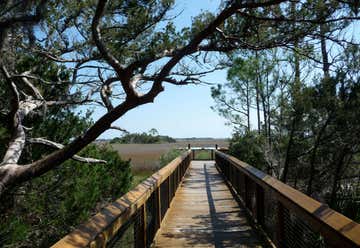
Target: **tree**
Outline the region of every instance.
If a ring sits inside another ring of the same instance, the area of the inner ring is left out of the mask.
[[[3,8],[10,11],[0,16],[0,24],[2,28],[1,46],[13,49],[2,49],[1,52],[10,51],[9,56],[1,56],[1,80],[6,86],[10,100],[4,110],[8,120],[11,120],[9,128],[11,134],[3,160],[0,167],[0,194],[12,186],[37,177],[51,170],[68,159],[72,158],[105,131],[113,127],[112,123],[129,111],[141,105],[153,102],[164,89],[164,84],[184,85],[201,82],[200,77],[207,71],[192,71],[182,62],[192,58],[199,63],[202,54],[215,51],[226,52],[236,49],[263,49],[287,44],[294,40],[294,36],[299,37],[313,32],[313,24],[321,21],[315,13],[309,10],[313,3],[300,3],[295,15],[280,5],[289,5],[285,0],[270,0],[259,2],[226,1],[221,11],[215,16],[208,13],[196,18],[193,26],[178,32],[166,15],[173,4],[172,0],[158,1],[129,1],[111,2],[100,0],[95,4],[91,0],[83,2],[46,0],[43,1],[26,1],[26,8],[21,8],[18,1],[5,1]],[[21,155],[25,148],[28,137],[24,123],[29,116],[46,108],[69,106],[81,106],[86,104],[97,104],[105,108],[105,113],[94,124],[68,143],[64,144],[37,137],[30,137],[46,145],[59,149],[39,159],[25,164],[20,163]],[[56,78],[44,79],[32,67],[25,71],[18,71],[15,65],[20,54],[28,54],[31,58],[41,57],[41,62],[54,61],[70,70],[70,76],[64,78],[59,74]],[[49,84],[55,89],[65,84],[69,91],[52,101],[50,92],[42,92],[36,83]],[[353,3],[343,3],[336,5],[331,5],[323,14],[328,21],[334,13],[342,13],[343,9]],[[295,25],[289,28],[288,22],[305,23],[302,27]],[[338,20],[352,20],[354,16],[339,16]],[[29,31],[25,33],[17,31],[25,28]],[[262,35],[258,35],[260,30],[268,30]],[[161,24],[166,20],[167,24],[161,28]],[[37,22],[37,32],[33,31]],[[265,36],[271,33],[276,35]]]
[[[235,59],[232,66],[228,72],[228,78],[229,82],[224,85],[229,91],[224,90],[221,84],[211,88],[211,93],[217,105],[213,109],[219,112],[219,114],[227,118],[232,126],[239,127],[239,131],[242,131],[242,128],[249,133],[251,129],[250,120],[250,110],[252,106],[256,86],[254,85],[255,79],[257,76],[254,71],[253,66],[258,63],[255,58],[250,57],[247,61],[240,58]],[[227,99],[226,95],[234,95],[237,96]],[[242,115],[245,119],[245,123],[243,120]]]
[[[25,130],[23,126],[24,118],[33,112],[45,107],[80,104],[90,101],[87,97],[77,101],[68,95],[64,95],[65,100],[50,101],[44,98],[42,93],[30,80],[38,80],[44,83],[48,82],[31,71],[15,73],[15,68],[7,68],[6,61],[2,61],[2,75],[8,87],[12,97],[11,108],[7,115],[14,120],[11,125],[12,135],[0,169],[0,195],[9,186],[34,178],[55,167],[73,156],[111,126],[111,123],[130,110],[140,105],[151,102],[163,89],[163,81],[175,84],[185,84],[193,81],[192,77],[178,82],[168,77],[169,72],[184,56],[195,52],[202,40],[208,36],[215,28],[219,24],[235,11],[237,5],[230,6],[198,34],[193,37],[186,45],[179,43],[171,24],[167,26],[165,35],[161,32],[154,32],[153,26],[161,21],[173,2],[169,1],[156,1],[143,5],[135,1],[128,4],[125,2],[119,5],[107,3],[107,1],[99,1],[94,13],[91,8],[91,1],[76,5],[66,2],[58,4],[52,2],[47,5],[48,17],[42,20],[42,24],[45,28],[46,37],[45,41],[34,46],[28,43],[25,36],[18,38],[28,47],[20,51],[40,54],[49,59],[59,63],[76,62],[72,75],[71,86],[80,89],[87,86],[89,90],[89,97],[93,96],[93,90],[100,92],[102,104],[109,111],[84,133],[64,147],[49,140],[42,140],[43,144],[60,149],[34,162],[24,165],[19,165],[20,156],[25,146]],[[98,78],[96,82],[89,80],[82,82],[78,71],[87,67],[86,63],[97,63]],[[121,85],[125,98],[123,102],[114,107],[109,98],[111,93],[110,88],[115,82]],[[164,57],[170,58],[160,71],[156,71],[153,75],[145,74],[147,66]],[[75,40],[70,42],[68,29],[72,27],[87,31],[82,37],[84,41]],[[136,90],[136,85],[143,81],[153,83],[148,93],[142,94]],[[32,91],[30,95],[23,96],[19,94],[19,85],[17,77]],[[51,81],[54,87],[67,83],[58,78]],[[73,59],[65,59],[60,56],[73,51]],[[64,19],[55,15],[61,9],[66,10]],[[111,19],[116,15],[121,15],[128,18],[121,23],[122,19]],[[115,38],[121,42],[108,42],[106,47],[105,42]],[[131,27],[124,36],[120,31],[125,29]],[[12,41],[14,37],[7,36],[3,40]],[[100,22],[104,22],[103,31],[100,30]],[[92,20],[86,17],[92,12]],[[81,25],[76,22],[82,20]],[[151,45],[144,46],[144,42]],[[96,98],[91,102],[97,102]],[[120,43],[124,45],[119,47]]]
[[[155,136],[159,135],[158,131],[154,128],[153,128],[149,130],[148,133],[153,136]]]
[[[237,77],[238,82],[228,82],[224,87],[237,83],[236,87],[244,89],[248,88],[247,80],[252,80],[254,85],[253,102],[259,102],[259,107],[254,106],[258,116],[262,115],[263,124],[249,134],[242,127],[246,122],[236,123],[230,146],[231,153],[276,176],[283,181],[355,219],[359,219],[357,200],[359,196],[358,181],[360,177],[358,128],[357,124],[359,104],[358,100],[359,68],[358,57],[359,45],[358,40],[352,38],[352,34],[342,35],[350,30],[353,24],[352,20],[358,19],[357,15],[359,6],[350,2],[346,4],[336,1],[307,1],[307,7],[312,6],[311,11],[303,9],[304,5],[298,2],[293,2],[281,9],[273,8],[271,17],[260,10],[241,14],[251,20],[252,28],[258,31],[245,37],[222,32],[222,36],[229,40],[226,49],[237,44],[254,52],[245,53],[242,51],[229,56],[233,67],[228,71]],[[246,100],[247,96],[244,90],[225,91],[223,86],[219,86],[213,90],[217,109],[221,115],[232,121],[236,115],[234,109],[247,108]],[[282,44],[271,34],[276,30],[287,30],[295,34]],[[279,46],[276,50],[276,59],[271,60],[261,49],[270,48],[275,44]],[[250,62],[253,66],[237,66],[239,61],[253,61],[254,54],[260,63]],[[239,31],[246,24],[234,22],[232,28]],[[242,80],[238,80],[238,75],[246,75]],[[316,18],[309,22],[309,16]],[[247,75],[250,67],[252,73]],[[299,22],[299,14],[303,16]],[[275,28],[271,24],[278,23]],[[271,37],[264,40],[263,36]],[[246,117],[246,111],[242,115]]]

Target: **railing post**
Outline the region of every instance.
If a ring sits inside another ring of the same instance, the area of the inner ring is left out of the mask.
[[[264,201],[264,189],[260,186],[257,183],[256,186],[256,216],[258,224],[263,225],[264,223],[264,206],[265,208]]]
[[[278,202],[277,205],[277,212],[276,219],[277,217],[276,228],[276,242],[277,247],[284,247],[284,237],[285,239],[284,230],[284,206],[280,203],[282,202]]]
[[[156,230],[158,230],[160,228],[162,220],[161,215],[161,197],[160,188],[159,186],[156,190],[156,196],[155,194],[156,198]]]
[[[171,197],[171,175],[169,175],[168,180],[168,185],[167,183],[168,187],[168,209],[170,207]]]
[[[249,180],[247,176],[245,175],[244,174],[244,178],[245,192],[245,205],[247,209],[251,210],[250,207],[251,204],[249,194],[250,193],[249,190]]]
[[[218,150],[218,144],[215,144],[215,149]]]
[[[146,204],[145,202],[139,209],[139,216],[137,216],[137,221],[138,221],[137,225],[134,225],[134,231],[135,247],[137,248],[141,248],[146,247]]]
[[[188,149],[191,149],[191,145],[189,143],[188,145]]]

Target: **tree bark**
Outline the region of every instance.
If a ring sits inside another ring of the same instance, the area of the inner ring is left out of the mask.
[[[313,150],[312,151],[310,162],[310,172],[308,184],[306,192],[306,194],[310,196],[312,194],[313,180],[315,176],[315,166],[317,150],[320,144],[321,138],[325,131],[327,126],[332,118],[330,114],[322,127],[321,128],[316,138]]]
[[[267,73],[266,89],[267,107],[267,115],[268,119],[267,124],[268,132],[267,130],[268,138],[269,149],[271,149],[272,138],[271,135],[271,118],[270,101],[269,84],[269,76]]]
[[[336,194],[338,189],[338,184],[341,177],[341,170],[343,166],[344,160],[347,153],[346,154],[347,149],[345,148],[342,148],[338,157],[334,172],[333,176],[333,180],[330,198],[329,201],[330,208],[331,207],[333,207],[336,202],[336,198],[337,198]]]
[[[288,172],[291,159],[291,151],[293,143],[293,138],[294,136],[297,119],[296,116],[295,116],[292,121],[291,130],[289,140],[287,147],[286,153],[286,157],[285,159],[283,172],[281,177],[281,181],[285,183],[286,183],[287,179]]]
[[[258,134],[262,133],[261,132],[261,128],[260,113],[260,103],[259,82],[258,69],[258,65],[256,65],[256,71],[255,69],[256,77],[256,83],[255,87],[256,93],[256,100],[257,116],[257,120]],[[255,54],[256,59],[258,59],[258,54],[256,51]]]
[[[246,95],[247,112],[247,126],[248,124],[247,130],[249,134],[251,130],[250,123],[250,87],[249,82],[247,82]]]
[[[329,73],[330,67],[330,65],[328,60],[328,56],[327,52],[325,35],[326,33],[326,24],[321,24],[320,27],[320,37],[321,49],[323,64],[323,70],[325,79],[330,77],[330,71]]]
[[[291,130],[289,140],[289,142],[287,146],[285,162],[284,163],[284,168],[281,180],[282,181],[286,183],[291,159],[292,159],[291,151],[293,144],[293,140],[295,132],[296,125],[302,114],[298,112],[298,99],[297,95],[300,91],[301,89],[300,72],[300,62],[298,54],[295,51],[294,56],[294,64],[295,74],[294,83],[292,89],[293,105],[295,110],[294,111],[294,115],[291,126]],[[294,46],[296,50],[299,46],[297,38],[294,42]],[[295,2],[292,3],[292,8],[296,9],[295,8]]]

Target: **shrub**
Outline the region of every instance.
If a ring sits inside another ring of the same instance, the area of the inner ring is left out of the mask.
[[[247,163],[263,171],[266,167],[266,161],[263,152],[261,148],[264,144],[264,137],[256,133],[251,132],[244,134],[235,134],[231,140],[229,148],[229,154],[230,154]]]
[[[117,137],[111,140],[110,143],[132,144],[145,144],[164,143],[174,143],[177,141],[176,140],[168,136],[158,135],[149,134],[144,132],[145,133],[137,133],[127,134],[122,137]]]
[[[178,149],[173,149],[160,156],[159,160],[160,168],[166,165],[170,162],[177,157],[181,155],[182,151]]]
[[[132,180],[130,162],[122,160],[117,153],[106,146],[99,146],[91,145],[81,152],[82,156],[94,157],[106,160],[108,164],[87,164],[71,161],[66,162],[56,169],[51,171],[19,188],[14,193],[15,203],[7,212],[6,216],[1,216],[3,220],[0,225],[0,243],[9,244],[9,247],[48,247],[70,231],[79,224],[87,219],[105,205],[128,191]]]

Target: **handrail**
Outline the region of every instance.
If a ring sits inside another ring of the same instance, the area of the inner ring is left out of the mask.
[[[192,154],[191,156],[192,160],[203,161],[211,160],[215,160],[215,150],[218,150],[224,152],[228,152],[228,148],[222,147],[218,147],[216,144],[216,147],[191,147]],[[190,148],[190,145],[189,146]]]
[[[253,218],[277,247],[321,247],[325,246],[342,247],[360,247],[360,225],[354,221],[331,209],[325,204],[321,203],[310,197],[255,168],[229,155],[223,153],[219,151],[215,151],[215,157],[216,163],[220,170],[232,187],[238,194]]]
[[[139,247],[147,247],[151,244],[153,237],[160,226],[162,220],[168,208],[177,188],[181,181],[189,165],[191,151],[188,150],[133,189],[113,203],[103,209],[86,223],[81,225],[75,230],[60,240],[51,247],[56,248],[93,247],[106,247],[109,243],[113,242],[114,238],[118,235],[122,228],[127,228],[131,223],[134,227],[133,234],[134,246]]]

